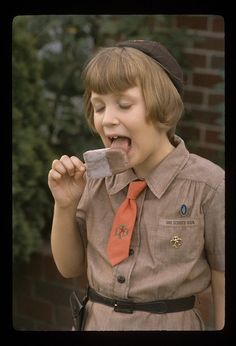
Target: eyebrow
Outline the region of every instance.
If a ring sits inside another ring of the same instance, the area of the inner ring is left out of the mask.
[[[122,92],[112,93],[116,96],[114,97],[126,97],[133,98],[133,95],[127,94],[126,91]],[[92,96],[90,99],[91,103],[93,101],[101,101],[103,100],[99,97],[101,96]]]
[[[102,101],[100,97],[96,96],[92,97],[90,99],[91,103],[93,101]]]

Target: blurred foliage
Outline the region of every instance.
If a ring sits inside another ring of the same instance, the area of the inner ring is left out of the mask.
[[[29,259],[31,253],[38,248],[41,242],[41,233],[49,216],[48,212],[50,200],[46,186],[48,166],[52,156],[52,152],[50,146],[50,139],[46,129],[48,121],[48,108],[43,96],[43,89],[41,83],[41,78],[42,64],[38,61],[35,46],[35,41],[32,36],[26,29],[26,20],[17,20],[13,27],[12,69],[13,81],[13,188],[13,252],[14,258],[21,258],[23,261]]]
[[[186,31],[173,29],[172,22],[174,16],[158,15],[38,15],[34,16],[19,16],[14,18],[13,25],[12,63],[13,69],[13,201],[14,208],[13,250],[14,260],[28,260],[33,252],[37,250],[42,240],[50,235],[53,201],[47,185],[47,175],[53,158],[59,158],[62,154],[77,155],[81,158],[84,151],[93,148],[97,148],[102,146],[100,139],[89,130],[84,117],[82,105],[83,88],[80,77],[83,66],[90,55],[100,46],[108,46],[120,40],[133,39],[147,39],[160,41],[169,48],[177,60],[181,61],[181,66],[186,69],[187,65],[181,53],[186,43]],[[188,45],[192,44],[188,38]]]

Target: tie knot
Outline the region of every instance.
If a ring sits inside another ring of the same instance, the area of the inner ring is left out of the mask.
[[[130,184],[129,186],[127,198],[130,199],[135,200],[142,191],[144,190],[147,185],[147,183],[146,182],[142,180],[143,181],[135,181],[131,183]]]

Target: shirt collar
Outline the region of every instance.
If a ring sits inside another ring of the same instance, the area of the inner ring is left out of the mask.
[[[152,171],[146,179],[147,184],[150,189],[159,200],[165,192],[168,187],[185,165],[189,158],[189,153],[185,146],[184,141],[179,137],[175,135],[174,140],[175,149],[168,154]],[[133,181],[137,179],[137,177],[132,169],[131,169],[111,177],[106,177],[106,187],[109,194],[114,194],[120,191],[128,185]]]
[[[115,176],[107,177],[105,178],[106,186],[107,190],[110,195],[115,194],[123,189],[133,181],[137,179],[137,177],[132,169],[129,169],[119,174],[113,175]]]
[[[185,146],[184,141],[179,137],[175,135],[174,140],[175,149],[170,152],[153,170],[146,180],[149,187],[156,197],[160,199],[174,179],[180,172],[186,164],[189,158],[189,153]]]

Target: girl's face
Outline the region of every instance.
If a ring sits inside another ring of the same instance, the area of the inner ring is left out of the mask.
[[[121,148],[126,151],[130,165],[135,171],[140,178],[147,176],[151,169],[155,167],[173,148],[168,139],[165,131],[154,126],[152,122],[147,122],[146,108],[142,92],[140,86],[135,86],[121,93],[99,94],[92,92],[91,97],[91,101],[94,111],[94,125],[103,142],[106,147]]]

